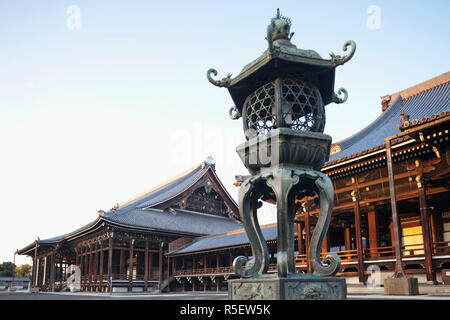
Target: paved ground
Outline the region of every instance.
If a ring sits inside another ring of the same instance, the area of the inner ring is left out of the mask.
[[[191,300],[191,301],[195,300],[199,301],[204,300],[227,300],[228,298],[227,293],[182,293],[160,294],[149,294],[117,293],[113,294],[99,293],[46,293],[32,294],[25,292],[16,292],[12,293],[8,292],[0,292],[0,300]],[[450,300],[449,294],[444,296],[434,295],[400,296],[386,296],[382,294],[349,294],[347,297],[348,300]]]

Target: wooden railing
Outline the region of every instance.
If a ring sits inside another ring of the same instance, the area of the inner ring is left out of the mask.
[[[392,246],[388,247],[367,248],[363,250],[363,259],[366,260],[391,259],[395,259],[395,248]],[[412,245],[404,245],[401,247],[402,253],[402,257],[419,257],[424,256],[424,244],[414,244]],[[450,241],[434,242],[433,245],[433,256],[450,255]],[[357,250],[334,251],[340,257],[342,262],[355,262],[358,258],[358,254]],[[307,265],[306,254],[295,255],[296,265]],[[322,260],[325,254],[321,252],[321,258]]]
[[[101,275],[103,276],[97,275],[93,275],[89,278],[88,276],[81,276],[81,282],[86,283],[90,282],[93,283],[107,282],[108,280],[108,276],[106,275]],[[129,281],[130,279],[129,275],[127,273],[126,275],[122,274],[112,274],[112,280],[120,280]],[[133,275],[131,280],[138,280],[136,281],[144,280],[144,275]],[[148,280],[156,280],[149,277],[148,276]]]
[[[443,241],[439,242],[434,242],[432,245],[433,254],[436,256],[445,255],[450,255],[450,241]]]
[[[176,270],[174,276],[185,275],[209,274],[213,274],[232,273],[232,268],[230,267],[218,267],[220,268],[213,267],[215,268],[209,268],[203,269],[205,268],[193,269],[188,269]]]

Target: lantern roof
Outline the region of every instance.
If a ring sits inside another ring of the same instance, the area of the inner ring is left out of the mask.
[[[246,65],[238,75],[232,79],[230,73],[226,77],[220,80],[214,80],[210,74],[217,75],[216,69],[209,69],[207,73],[208,80],[216,86],[228,88],[230,94],[236,106],[237,110],[241,113],[246,98],[251,93],[263,85],[279,77],[285,77],[299,79],[312,83],[318,87],[321,93],[323,101],[325,105],[331,102],[341,103],[346,100],[347,93],[345,89],[340,90],[339,94],[344,91],[345,99],[340,99],[334,92],[335,68],[351,59],[356,49],[356,45],[354,41],[347,41],[343,47],[344,52],[350,45],[351,49],[347,56],[341,56],[330,53],[331,59],[323,59],[318,53],[313,50],[302,49],[291,43],[291,39],[294,33],[290,33],[291,21],[289,18],[282,16],[277,9],[277,15],[271,19],[271,22],[267,28],[267,33],[268,49],[264,51],[262,55],[253,61]]]

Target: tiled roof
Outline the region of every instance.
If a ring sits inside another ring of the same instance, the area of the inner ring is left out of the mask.
[[[202,237],[188,244],[169,253],[171,255],[177,255],[190,253],[192,252],[203,251],[221,247],[228,247],[240,245],[245,245],[249,243],[247,235],[244,229],[242,229],[237,231],[228,233]],[[266,241],[277,238],[277,224],[272,224],[270,225],[262,226],[261,230]]]
[[[352,136],[337,143],[341,151],[330,155],[329,161],[325,164],[324,169],[328,166],[359,156],[384,147],[385,143],[383,139],[400,133],[401,116],[409,116],[409,122],[417,118],[416,122],[421,121],[427,121],[427,119],[435,119],[439,117],[447,116],[450,111],[450,71],[443,76],[439,76],[439,81],[426,81],[427,85],[420,85],[413,87],[414,89],[402,91],[396,97],[388,109],[382,113],[379,117],[366,127]],[[403,98],[402,94],[405,94],[407,98]],[[424,91],[418,91],[420,87]],[[433,86],[431,85],[438,83],[438,85]],[[443,79],[447,79],[445,83]]]
[[[167,201],[173,198],[187,190],[202,178],[210,170],[225,193],[229,197],[228,201],[232,201],[235,204],[234,200],[228,194],[215,173],[214,164],[203,162],[202,163],[160,185],[145,192],[117,206],[108,212],[100,211],[100,215],[95,221],[67,234],[38,241],[40,245],[46,244],[51,245],[59,243],[66,239],[69,239],[77,234],[88,230],[100,221],[104,221],[113,224],[131,228],[161,232],[166,232],[184,235],[201,236],[222,233],[242,228],[242,224],[232,218],[223,217],[180,209],[160,210],[152,207],[162,202]],[[18,252],[21,253],[28,251],[36,244],[32,243]]]
[[[390,106],[394,102],[399,95],[400,95],[403,101],[407,100],[412,97],[421,93],[428,90],[446,83],[450,81],[450,71],[441,75],[411,87],[396,93],[390,95],[390,102],[391,100]]]
[[[116,224],[143,229],[162,232],[170,232],[180,234],[186,234],[198,236],[221,233],[242,228],[242,225],[236,221],[228,218],[179,209],[174,209],[170,211],[153,209],[147,209],[133,208],[126,211],[120,210],[113,212],[108,212],[103,214],[102,219],[113,224]]]
[[[204,175],[209,168],[209,166],[204,166],[200,164],[185,172],[143,193],[133,198],[118,205],[118,209],[125,209],[132,207],[148,207],[169,199],[177,195],[185,190],[198,181],[198,179]]]

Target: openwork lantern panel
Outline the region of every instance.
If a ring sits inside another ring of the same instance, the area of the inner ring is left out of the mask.
[[[296,79],[284,79],[282,82],[282,106],[283,126],[295,130],[300,130],[318,132],[323,132],[325,121],[325,117],[324,106],[320,92],[317,87]]]
[[[270,82],[258,89],[247,98],[244,107],[244,128],[248,137],[251,137],[268,133],[273,129],[276,123],[276,113],[274,113],[275,105],[275,87],[274,82]]]
[[[304,131],[323,132],[325,120],[324,104],[319,89],[315,86],[301,80],[289,78],[287,79],[277,79],[262,86],[248,96],[244,104],[243,112],[244,128],[248,139],[265,134],[276,128],[284,127],[299,131]]]

